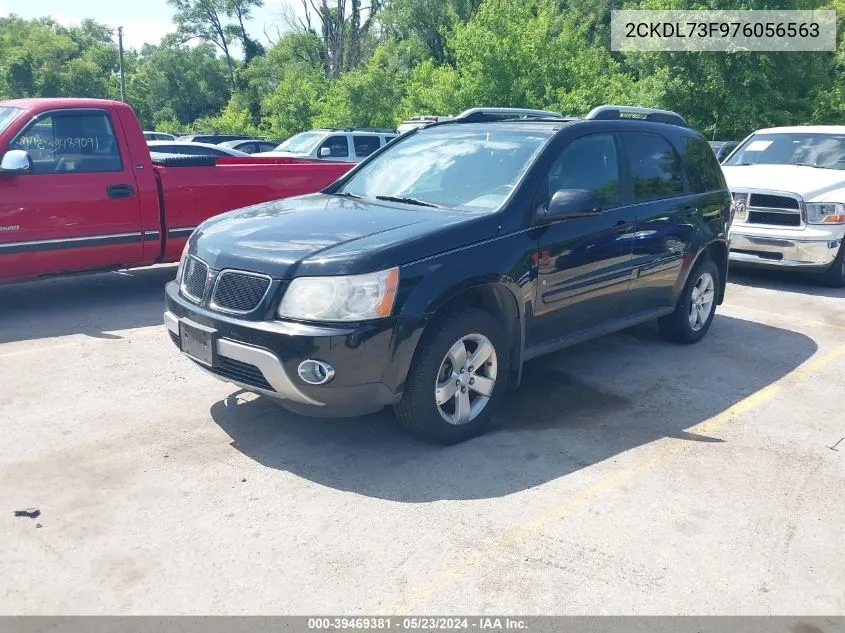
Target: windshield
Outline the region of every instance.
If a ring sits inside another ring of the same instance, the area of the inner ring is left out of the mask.
[[[0,107],[0,133],[1,135],[23,110],[19,108],[9,107]]]
[[[325,135],[323,132],[302,132],[291,137],[276,147],[273,151],[288,152],[295,154],[309,154]]]
[[[494,211],[503,203],[513,187],[539,150],[551,136],[552,131],[536,130],[491,130],[491,125],[480,129],[463,129],[459,126],[446,126],[422,131],[401,141],[366,165],[349,180],[337,193],[373,199],[384,198],[400,199],[413,204],[479,211]]]
[[[776,133],[772,134],[755,134],[736,150],[724,164],[729,166],[742,165],[774,164],[783,165],[803,165],[831,169],[845,169],[845,135],[839,134],[805,133]]]

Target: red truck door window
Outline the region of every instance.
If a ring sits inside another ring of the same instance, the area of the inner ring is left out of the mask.
[[[27,151],[33,162],[32,173],[0,176],[0,217],[4,226],[14,228],[0,232],[0,277],[17,277],[131,264],[141,261],[144,234],[141,230],[140,204],[131,162],[122,138],[117,136],[109,112],[98,109],[66,109],[41,114],[20,132],[3,151],[16,149]]]

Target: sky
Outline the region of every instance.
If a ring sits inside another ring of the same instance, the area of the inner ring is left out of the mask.
[[[145,42],[157,43],[163,35],[174,30],[172,19],[173,11],[166,0],[98,0],[29,0],[25,3],[18,0],[0,0],[0,17],[14,13],[24,18],[51,17],[58,22],[68,26],[77,24],[87,17],[115,28],[119,26],[124,26],[124,46],[128,48],[139,47]],[[250,34],[266,45],[265,29],[275,38],[277,29],[283,31],[287,29],[280,15],[285,6],[299,6],[298,2],[290,0],[265,0],[264,7],[256,10],[248,26]]]

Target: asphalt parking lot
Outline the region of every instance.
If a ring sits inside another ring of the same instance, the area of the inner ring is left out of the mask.
[[[178,354],[161,323],[163,285],[176,271],[169,266],[0,287],[0,540],[0,611],[18,614],[496,613],[501,614],[840,614],[845,612],[845,414],[845,292],[774,273],[736,273],[709,335],[697,346],[681,347],[662,341],[652,326],[639,327],[529,363],[521,390],[511,392],[491,434],[448,449],[425,444],[401,430],[389,412],[346,421],[302,418],[205,374]],[[38,518],[14,517],[14,509],[39,508]]]

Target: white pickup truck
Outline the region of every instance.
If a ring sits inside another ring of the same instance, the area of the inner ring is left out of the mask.
[[[730,259],[732,264],[803,269],[822,274],[827,284],[836,287],[845,285],[845,152],[845,126],[802,126],[764,129],[751,134],[723,163],[723,170],[734,199],[735,213],[730,235]]]

